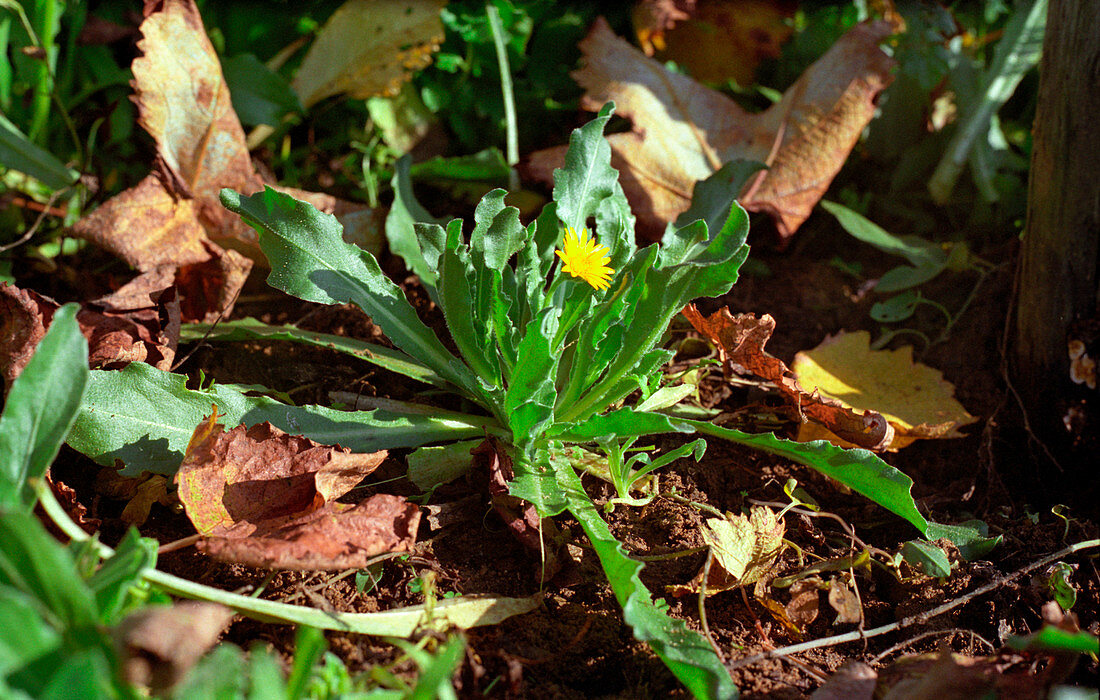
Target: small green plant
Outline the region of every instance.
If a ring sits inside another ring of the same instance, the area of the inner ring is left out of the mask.
[[[554,199],[530,225],[521,225],[518,210],[504,205],[505,190],[492,190],[478,205],[468,240],[460,220],[438,223],[412,198],[405,163],[399,163],[394,182],[395,200],[386,228],[390,246],[419,278],[442,312],[459,355],[455,356],[423,322],[397,285],[385,277],[373,255],[343,242],[337,220],[272,189],[246,198],[225,189],[221,201],[255,228],[273,269],[268,283],[299,298],[326,304],[353,302],[369,314],[402,353],[361,357],[463,397],[482,413],[449,414],[450,426],[441,425],[439,410],[427,416],[422,406],[385,400],[366,416],[362,429],[342,420],[344,434],[331,439],[345,445],[412,446],[474,437],[469,428],[497,438],[515,467],[510,492],[534,504],[542,518],[568,511],[578,520],[597,552],[628,623],[697,697],[730,697],[737,692],[709,642],[658,606],[637,575],[643,565],[627,557],[581,484],[570,446],[600,443],[617,458],[613,471],[619,499],[630,499],[629,485],[675,458],[703,448],[697,442],[653,460],[622,456],[637,438],[658,433],[699,433],[746,444],[810,465],[892,510],[931,537],[946,536],[917,512],[909,490],[913,482],[866,450],[846,451],[824,442],[798,444],[769,435],[753,435],[648,409],[665,402],[625,404],[635,389],[650,395],[672,353],[661,345],[669,322],[690,300],[727,293],[747,256],[748,217],[733,198],[758,165],[731,162],[696,187],[691,208],[668,228],[660,244],[640,249],[634,243],[633,220],[602,132],[614,109],[608,104],[591,123],[573,132],[563,168],[555,172]],[[385,424],[400,419],[423,427],[414,436],[394,431],[387,445]]]

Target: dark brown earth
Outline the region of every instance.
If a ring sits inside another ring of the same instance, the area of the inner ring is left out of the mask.
[[[1053,483],[1033,490],[1040,464],[1019,434],[1018,413],[1001,376],[1000,346],[1011,288],[1013,250],[1007,246],[985,252],[1000,267],[988,277],[948,340],[918,358],[943,371],[969,412],[981,418],[961,440],[922,442],[885,458],[915,479],[914,494],[923,511],[942,523],[981,518],[1006,539],[985,561],[962,563],[946,582],[915,575],[901,583],[877,566],[857,577],[867,629],[933,608],[1076,541],[1096,537],[1096,512],[1075,499],[1073,483]],[[686,696],[674,678],[645,646],[635,641],[576,522],[559,519],[568,536],[564,569],[544,586],[545,604],[533,613],[467,632],[469,648],[456,681],[462,696],[553,698]],[[539,591],[539,560],[512,538],[490,505],[485,474],[474,474],[435,492],[431,504],[469,500],[468,519],[435,532],[423,523],[414,555],[385,562],[377,587],[358,595],[352,576],[335,581],[328,573],[267,572],[211,562],[191,548],[165,554],[158,565],[166,571],[229,590],[250,592],[263,585],[263,597],[366,613],[424,601],[411,585],[425,571],[433,571],[439,592],[529,595]],[[785,361],[841,329],[879,331],[868,315],[873,295],[859,295],[859,281],[827,263],[835,255],[864,263],[865,278],[884,272],[893,261],[863,249],[815,218],[792,249],[777,253],[762,240],[753,250],[754,270],[766,266],[769,274],[746,274],[728,297],[700,302],[704,313],[726,304],[735,312],[770,313],[779,323],[768,350]],[[1000,646],[1007,634],[1038,630],[1044,591],[1041,580],[1026,576],[926,623],[876,638],[799,654],[799,666],[777,658],[735,670],[734,679],[746,697],[801,698],[821,684],[812,673],[828,676],[849,658],[885,664],[904,653],[934,652],[942,646],[978,656]],[[699,464],[685,459],[660,473],[661,489],[735,513],[753,501],[786,502],[781,485],[793,476],[828,510],[854,526],[867,544],[888,551],[918,534],[909,526],[858,496],[844,493],[810,469],[743,448],[713,441]],[[288,393],[298,403],[329,403],[328,391],[343,390],[407,400],[418,398],[416,384],[325,350],[274,342],[203,346],[179,370],[225,382],[259,384]],[[696,510],[663,496],[642,509],[618,507],[609,517],[612,530],[632,554],[652,557],[702,545]],[[715,641],[731,661],[796,640],[758,604],[731,590],[708,598],[705,613]],[[234,316],[252,315],[272,323],[293,322],[309,329],[379,341],[379,331],[355,308],[326,308],[290,299],[255,284],[238,305]],[[118,516],[124,504],[93,493],[95,465],[67,450],[53,471],[103,523],[102,538],[111,543],[124,531]],[[852,551],[842,530],[833,520],[787,515],[787,538],[808,553],[829,557]],[[329,633],[330,647],[356,672],[397,659],[395,648],[377,639]],[[1069,557],[1076,567],[1077,613],[1083,629],[1100,632],[1100,585],[1093,558]],[[689,581],[703,567],[704,553],[647,563],[642,579],[654,591]],[[225,638],[247,648],[259,640],[289,656],[294,638],[290,628],[238,618]],[[413,496],[417,490],[403,477],[405,452],[397,451],[352,497],[382,492]],[[141,533],[167,543],[194,532],[179,509],[156,505]],[[706,396],[728,411],[775,401],[756,390],[728,389],[717,373],[705,384]],[[975,277],[951,272],[923,291],[950,308],[957,308],[975,283]],[[805,640],[853,630],[832,624],[835,615],[821,595],[821,615],[806,629]],[[668,597],[672,613],[699,629],[697,599]],[[434,327],[441,321],[411,277],[404,284]],[[1096,661],[1080,661],[1071,682],[1096,687]],[[586,477],[586,486],[599,504],[609,496],[609,487]],[[797,572],[797,556],[788,548],[776,574]],[[1050,512],[1057,502],[1071,505],[1069,524]],[[401,273],[400,262],[384,261],[388,273]],[[934,315],[916,321],[938,331]],[[776,601],[787,603],[786,591],[773,591]],[[391,670],[411,673],[408,663]]]

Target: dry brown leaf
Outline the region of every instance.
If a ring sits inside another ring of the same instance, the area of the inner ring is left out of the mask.
[[[765,59],[778,59],[781,54],[781,47],[794,31],[791,20],[797,5],[791,0],[700,0],[678,14],[659,4],[654,23],[647,27],[640,24],[639,11],[635,11],[635,27],[639,42],[646,54],[662,62],[675,61],[697,80],[709,83],[723,83],[732,79],[742,86],[751,86],[755,81],[755,71]]]
[[[89,365],[94,368],[119,368],[131,362],[145,362],[163,370],[171,369],[179,336],[179,306],[173,287],[149,298],[151,307],[124,309],[113,306],[110,298],[89,303],[77,313],[77,322],[89,345]],[[0,362],[5,380],[9,385],[22,371],[60,305],[52,299],[38,294],[32,290],[23,290],[5,283],[0,286],[0,309],[3,313],[0,322]]]
[[[819,612],[819,588],[823,582],[816,576],[797,581],[791,585],[789,591],[791,599],[786,606],[787,615],[792,622],[804,629],[817,619]]]
[[[197,427],[188,445],[183,462],[175,477],[180,497],[193,524],[201,534],[223,534],[243,521],[252,522],[310,512],[344,495],[378,467],[387,455],[386,451],[357,455],[344,448],[321,445],[305,437],[289,435],[266,422],[247,428],[243,425],[227,430],[218,423],[216,411]]]
[[[396,94],[413,73],[429,65],[432,54],[443,41],[444,35],[440,12],[445,3],[441,0],[408,0],[398,3],[381,0],[347,0],[328,20],[309,50],[294,78],[292,86],[304,106],[308,107],[327,97],[344,93],[358,99]]]
[[[237,248],[257,260],[256,233],[237,216],[220,205],[219,190],[227,187],[247,195],[263,189],[263,182],[252,166],[242,127],[234,110],[218,57],[208,39],[197,8],[192,0],[165,0],[146,5],[146,18],[141,27],[143,38],[137,45],[144,55],[132,61],[134,100],[139,109],[139,124],[155,139],[158,154],[168,174],[175,179],[167,189],[171,192],[185,193],[194,201],[198,218],[211,240],[220,245]]]
[[[183,601],[170,606],[150,606],[128,615],[112,633],[121,658],[121,673],[128,682],[151,689],[156,696],[160,697],[186,675],[208,649],[214,645],[235,614],[225,606],[203,601]]]
[[[894,350],[870,350],[870,333],[861,331],[854,333],[840,333],[825,340],[815,349],[798,353],[792,363],[792,370],[801,385],[839,405],[862,411],[881,414],[893,429],[893,438],[884,446],[894,452],[918,439],[940,439],[964,437],[958,428],[976,421],[953,396],[953,386],[943,379],[942,372],[913,361],[911,347],[907,346]],[[804,423],[800,428],[798,440],[827,439],[844,447],[856,441],[824,424],[826,430]]]
[[[632,120],[633,131],[608,136],[622,185],[638,220],[640,233],[656,239],[667,224],[688,208],[694,185],[731,160],[742,158],[767,163],[771,170],[750,182],[739,200],[747,209],[771,214],[782,239],[791,236],[806,218],[838,172],[875,111],[875,98],[891,83],[894,63],[877,44],[895,31],[892,24],[882,21],[866,22],[851,29],[790,87],[781,101],[760,114],[749,114],[724,95],[667,69],[615,35],[604,20],[598,19],[580,45],[586,64],[572,75],[585,90],[581,106],[596,112],[605,102],[615,100],[618,114]],[[552,183],[553,170],[564,163],[564,146],[531,154],[528,171],[536,178]]]
[[[305,570],[341,570],[366,568],[374,557],[384,553],[410,551],[414,545],[420,517],[419,508],[398,495],[376,494],[359,504],[344,508],[339,504],[328,504],[313,512],[291,519],[264,520],[254,529],[251,523],[241,525],[239,529],[250,533],[241,537],[237,527],[220,537],[209,537],[196,544],[199,550],[218,560],[262,568]]]
[[[229,313],[254,261],[267,264],[254,232],[241,218],[222,207],[218,192],[225,187],[248,195],[263,189],[264,182],[252,165],[241,124],[235,114],[217,56],[206,35],[193,0],[168,0],[146,3],[146,16],[141,26],[143,55],[133,61],[135,99],[139,112],[139,123],[152,135],[158,149],[155,169],[135,187],[120,193],[77,222],[72,232],[115,254],[141,272],[164,276],[175,270],[174,282],[179,289],[184,320],[210,323]],[[316,193],[296,191],[295,195],[335,214],[347,230],[345,238],[376,253],[381,248],[379,216],[368,208]]]
[[[174,501],[167,492],[168,481],[166,477],[146,471],[137,477],[122,476],[116,469],[104,467],[97,473],[94,486],[96,493],[117,500],[126,500],[127,504],[118,518],[124,523],[137,527],[142,526],[148,518],[153,504],[171,505]]]
[[[803,423],[807,420],[826,426],[833,433],[844,436],[850,443],[869,449],[883,449],[891,445],[894,438],[894,429],[883,415],[871,410],[859,412],[834,399],[805,391],[792,371],[780,360],[766,353],[764,347],[775,329],[775,320],[767,313],[758,319],[752,314],[731,315],[727,308],[723,308],[705,318],[694,305],[688,305],[682,312],[696,330],[708,338],[717,346],[726,376],[750,373],[772,382],[796,409],[798,419]]]
[[[21,373],[33,355],[38,344],[44,336],[57,304],[34,293],[19,288],[5,282],[0,285],[0,364],[7,389]]]
[[[345,494],[382,463],[387,453],[355,454],[343,448],[320,445],[302,436],[291,436],[264,422],[247,429],[241,425],[227,431],[217,423],[217,410],[196,428],[175,478],[186,513],[204,539],[196,547],[220,560],[271,568],[314,569],[364,568],[370,558],[385,552],[409,550],[415,542],[420,510],[399,496],[380,494],[352,507],[334,501]]]
[[[838,577],[833,577],[829,583],[828,600],[829,604],[838,613],[833,625],[848,624],[856,624],[862,621],[863,617],[862,607],[858,597],[847,582]]]

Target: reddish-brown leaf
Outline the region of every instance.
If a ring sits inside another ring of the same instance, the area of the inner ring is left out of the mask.
[[[77,313],[77,321],[89,345],[89,365],[94,368],[118,368],[135,361],[147,363],[164,370],[170,369],[179,339],[179,306],[173,287],[147,297],[151,306],[126,309],[115,305],[113,297],[107,297],[87,304]],[[0,310],[4,311],[0,325],[0,362],[5,380],[10,384],[22,371],[49,324],[59,304],[52,299],[27,290],[5,284],[0,286]],[[142,302],[141,296],[125,295],[119,298],[133,304]]]
[[[198,549],[219,560],[264,568],[306,570],[336,570],[359,569],[369,566],[372,558],[384,553],[410,551],[415,543],[420,516],[419,508],[398,495],[376,494],[355,506],[341,508],[341,504],[329,503],[317,510],[297,518],[264,520],[247,536],[239,536],[236,528],[219,537],[208,537],[197,544]],[[240,529],[249,531],[250,525],[241,524]]]
[[[699,332],[711,340],[717,346],[726,376],[750,373],[772,382],[794,407],[800,420],[809,420],[827,427],[831,432],[858,446],[870,449],[883,449],[890,445],[894,436],[893,427],[881,414],[871,411],[858,412],[831,398],[805,392],[794,375],[781,360],[766,353],[763,348],[775,329],[775,320],[767,313],[758,319],[752,314],[731,314],[725,307],[705,318],[692,304],[683,309],[683,314]]]
[[[409,550],[414,543],[421,512],[401,497],[379,494],[353,507],[333,501],[345,494],[382,463],[388,453],[355,454],[344,448],[321,445],[301,436],[291,436],[264,422],[248,429],[241,425],[227,431],[217,423],[217,411],[196,428],[176,478],[181,502],[196,529],[207,538],[197,546],[217,559],[270,568],[316,569],[362,568],[370,558],[384,552]]]

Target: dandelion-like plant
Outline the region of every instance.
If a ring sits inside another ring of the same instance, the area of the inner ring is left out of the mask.
[[[562,249],[555,252],[563,262],[562,270],[574,277],[580,278],[598,290],[608,289],[610,277],[616,272],[606,265],[610,260],[608,247],[597,242],[594,237],[590,238],[587,229],[582,229],[580,235],[571,227],[567,227]]]

